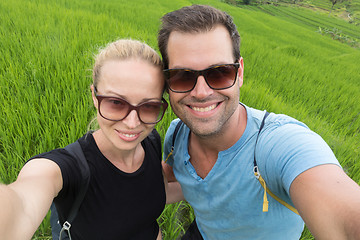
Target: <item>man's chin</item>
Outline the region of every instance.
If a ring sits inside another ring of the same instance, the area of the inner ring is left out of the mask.
[[[191,122],[192,123],[188,125],[192,133],[199,137],[204,138],[206,137],[207,138],[218,135],[219,131],[220,133],[219,125],[217,124],[209,124],[209,122],[195,122],[197,123]]]

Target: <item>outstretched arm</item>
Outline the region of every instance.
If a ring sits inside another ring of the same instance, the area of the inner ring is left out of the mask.
[[[299,175],[293,182],[290,188],[290,196],[295,206],[311,232],[317,240],[345,240],[360,239],[360,189],[359,185],[349,178],[341,168],[335,165],[328,164],[318,166],[310,169]]]
[[[20,172],[18,178],[14,183],[7,185],[0,185],[0,204],[1,208],[0,215],[0,235],[2,240],[16,240],[31,239],[31,238],[45,216],[49,209],[53,199],[62,188],[62,178],[60,169],[56,163],[46,159],[34,159],[27,163]]]

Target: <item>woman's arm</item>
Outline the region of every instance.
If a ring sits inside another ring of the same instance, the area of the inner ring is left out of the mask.
[[[167,164],[164,162],[162,162],[163,168],[163,173],[165,186],[166,194],[166,204],[169,204],[185,200],[182,191],[180,184],[177,182],[172,170],[171,166]]]
[[[168,181],[169,182],[173,182],[177,181],[173,172],[173,171],[172,167],[168,164],[166,162],[162,161],[162,165],[163,171],[164,176],[166,176],[166,178]]]
[[[169,204],[185,200],[184,198],[180,184],[177,182],[167,182],[166,178],[164,177],[166,193],[166,204]]]
[[[25,164],[25,165],[20,172],[16,181],[8,185],[0,185],[0,205],[1,209],[0,214],[0,235],[2,240],[17,240],[30,239],[46,215],[54,198],[62,188],[62,177],[60,169],[57,164],[47,159],[34,159]]]

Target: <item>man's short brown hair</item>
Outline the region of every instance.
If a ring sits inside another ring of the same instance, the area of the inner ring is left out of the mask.
[[[208,32],[218,25],[224,25],[229,32],[233,47],[234,60],[236,61],[240,59],[240,36],[238,32],[231,16],[224,12],[213,7],[205,5],[194,5],[190,6],[187,6],[175,11],[168,13],[162,17],[162,25],[158,35],[158,46],[163,58],[164,68],[167,69],[169,62],[167,51],[168,42],[171,32],[176,31],[186,33],[193,33]]]

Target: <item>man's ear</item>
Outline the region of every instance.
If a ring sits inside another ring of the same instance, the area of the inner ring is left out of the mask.
[[[243,81],[244,67],[244,62],[242,57],[240,57],[239,61],[238,61],[240,65],[238,71],[237,75],[239,82],[239,88],[243,85]]]

